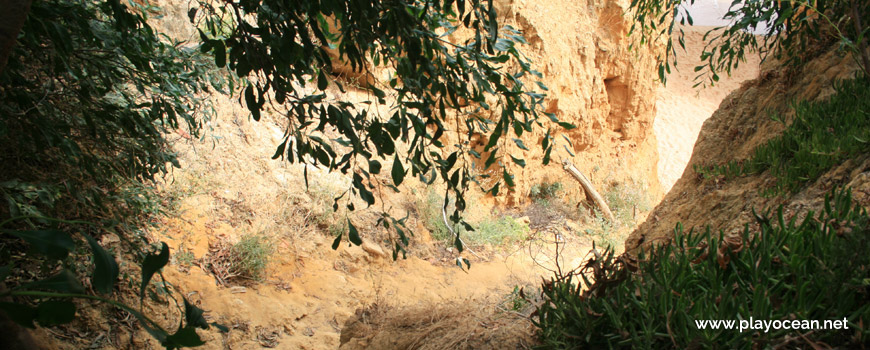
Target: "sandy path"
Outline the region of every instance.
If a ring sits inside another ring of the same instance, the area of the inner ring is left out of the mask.
[[[530,290],[540,282],[542,276],[551,276],[553,267],[553,246],[544,232],[522,246],[489,251],[486,262],[472,257],[472,269],[464,271],[455,266],[449,258],[428,254],[428,259],[413,255],[397,261],[368,254],[361,247],[344,244],[337,250],[332,250],[330,236],[317,233],[300,237],[280,235],[273,240],[276,250],[264,281],[248,287],[218,286],[213,276],[195,265],[183,270],[175,263],[163,272],[183,290],[190,301],[206,310],[206,317],[233,329],[229,334],[223,335],[214,331],[198,332],[208,342],[202,349],[253,349],[265,344],[281,349],[338,349],[341,329],[358,308],[376,304],[389,307],[410,307],[418,305],[435,305],[451,301],[496,305],[505,299],[516,285]],[[167,221],[165,233],[156,233],[158,240],[167,242],[173,251],[188,248],[198,256],[204,256],[207,243],[237,229],[216,221],[219,214],[213,209],[215,198],[210,194],[199,194],[180,200],[178,211],[180,215]],[[563,244],[560,256],[561,265],[574,267],[580,264],[592,244],[586,239],[567,236],[568,244]],[[301,240],[309,240],[310,245],[303,244]]]
[[[658,141],[659,155],[658,174],[663,189],[666,193],[681,176],[690,158],[697,137],[703,123],[718,107],[721,101],[732,91],[740,86],[744,81],[755,78],[758,74],[759,58],[753,55],[728,77],[723,75],[715,87],[693,88],[695,75],[694,67],[700,64],[699,56],[704,47],[703,35],[709,27],[684,27],[686,38],[686,51],[678,50],[678,70],[672,70],[672,74],[668,76],[667,86],[659,86],[656,104],[657,110],[654,127]]]

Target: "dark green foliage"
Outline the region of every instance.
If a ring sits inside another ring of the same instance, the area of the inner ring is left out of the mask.
[[[35,0],[6,67],[0,74],[0,168],[0,192],[4,205],[0,207],[0,264],[3,268],[2,308],[19,324],[49,326],[70,322],[76,313],[74,299],[98,300],[133,314],[144,328],[168,348],[193,344],[200,340],[191,327],[172,335],[139,311],[109,298],[115,287],[120,272],[115,256],[120,253],[137,262],[144,257],[144,240],[139,233],[148,216],[161,211],[145,184],[178,163],[165,138],[165,133],[182,127],[195,137],[208,114],[203,93],[223,87],[224,79],[214,73],[214,64],[192,47],[171,41],[146,23],[146,15],[156,10],[117,0],[99,1]],[[142,292],[169,252],[165,248],[156,263],[151,256],[144,262]],[[108,251],[97,240],[106,233],[116,234],[121,240],[121,251]],[[95,296],[80,283],[88,277]],[[29,266],[39,266],[38,271],[20,272]]]
[[[113,255],[106,251],[103,247],[99,245],[94,238],[87,234],[83,234],[85,237],[93,252],[94,271],[92,277],[92,284],[95,290],[103,294],[111,294],[119,273],[119,269],[116,261]]]
[[[16,286],[9,289],[0,291],[0,298],[16,297],[18,302],[0,302],[0,309],[8,315],[10,319],[24,327],[33,328],[35,320],[40,326],[52,326],[71,322],[76,314],[76,306],[70,299],[88,299],[101,301],[127,311],[139,320],[141,325],[164,346],[168,349],[201,345],[204,344],[195,331],[196,328],[207,329],[212,325],[225,332],[226,328],[218,324],[205,322],[203,311],[185,301],[185,314],[186,326],[180,326],[176,332],[171,334],[138,310],[119,302],[99,296],[87,294],[78,277],[66,268],[54,276]],[[100,246],[93,238],[86,234],[82,234],[92,250],[92,259],[95,265],[92,275],[92,286],[102,294],[110,294],[114,288],[118,275],[118,267],[114,257]],[[169,252],[166,244],[162,242],[160,254],[148,254],[142,263],[143,273],[140,296],[143,297],[148,283],[154,274],[168,262]],[[51,240],[34,240],[28,242],[36,253],[30,258],[37,259],[47,254],[48,248],[61,249],[64,256],[71,254],[74,246],[58,248]],[[15,283],[19,281],[7,281],[10,269],[6,267],[0,271],[0,283]],[[46,230],[46,232],[63,233],[58,230]],[[30,305],[35,302],[36,308]]]
[[[867,38],[870,34],[867,18],[870,13],[870,2],[859,0],[747,0],[739,2],[735,1],[723,18],[730,21],[730,26],[717,27],[707,32],[704,37],[706,45],[700,57],[703,64],[694,68],[695,72],[703,71],[696,77],[696,86],[704,83],[703,78],[713,85],[719,80],[719,74],[730,74],[732,69],[736,69],[748,53],[757,52],[764,58],[770,56],[784,60],[793,65],[803,64],[816,53],[826,50],[830,43],[839,41],[841,49],[849,51],[865,72],[870,74],[870,51]],[[680,24],[693,24],[693,19],[685,7],[689,4],[694,4],[695,0],[632,0],[631,8],[635,11],[636,23],[632,25],[631,33],[640,33],[642,43],[658,40],[662,36],[666,36],[665,57],[660,61],[658,70],[660,80],[665,81],[672,65],[677,66],[675,39],[681,48],[685,49],[684,35],[682,29],[675,32],[675,19],[680,17]],[[767,35],[761,36],[755,35],[759,30]],[[677,13],[686,14],[681,18]]]
[[[130,9],[116,1],[80,1],[48,0],[34,3],[7,66],[0,76],[0,146],[0,195],[5,205],[0,206],[0,219],[34,216],[92,220],[118,229],[121,234],[136,231],[144,214],[155,214],[157,205],[140,181],[153,179],[177,162],[164,137],[167,131],[183,127],[196,136],[207,106],[197,94],[224,85],[222,78],[209,72],[213,64],[193,48],[170,42],[147,25],[144,14],[154,9]],[[38,232],[45,220],[30,219],[15,222],[23,232]],[[91,233],[98,238],[103,233],[92,229]],[[121,236],[124,242],[140,238]]]
[[[0,123],[0,141],[4,150],[2,181],[30,182],[39,187],[41,182],[52,182],[54,174],[61,173],[74,182],[59,190],[66,195],[73,194],[77,205],[100,208],[106,205],[95,198],[86,198],[89,188],[117,191],[118,183],[126,179],[150,179],[167,170],[167,165],[176,162],[163,137],[163,132],[185,126],[196,136],[200,123],[198,106],[203,100],[193,95],[209,89],[209,63],[198,57],[194,50],[166,42],[146,24],[142,15],[137,15],[114,1],[96,1],[74,2],[56,0],[35,2],[7,67],[0,76],[0,109],[6,117]],[[11,207],[9,215],[22,215]]]
[[[140,303],[144,298],[145,292],[150,281],[155,273],[156,273],[169,263],[169,250],[168,246],[165,242],[161,242],[160,254],[147,254],[142,264],[142,273],[140,289]]]
[[[512,179],[496,156],[511,133],[517,137],[548,121],[567,128],[574,127],[538,110],[544,96],[531,88],[531,82],[542,77],[516,47],[526,42],[515,28],[498,26],[493,1],[465,0],[425,1],[296,1],[262,0],[231,2],[201,0],[194,21],[202,28],[203,50],[215,55],[215,61],[241,77],[250,78],[243,98],[256,121],[268,106],[287,116],[286,137],[277,148],[276,158],[284,154],[288,161],[309,163],[351,175],[354,181],[348,190],[372,206],[376,197],[372,191],[381,189],[364,166],[377,159],[392,159],[391,175],[394,189],[410,174],[429,184],[441,177],[457,200],[450,219],[457,224],[465,207],[464,194],[472,182],[476,183],[482,169],[472,170],[472,164],[482,156],[469,145],[473,134],[482,134],[488,142],[485,148],[493,155],[485,163],[503,168],[505,183],[512,188]],[[341,78],[358,74],[373,100],[356,105],[330,98],[327,89],[331,81],[344,90]],[[387,93],[396,100],[390,104],[392,115],[370,114],[367,104],[386,104]],[[388,81],[378,81],[368,72],[375,67],[394,70]],[[452,44],[448,35],[465,32],[470,39]],[[455,133],[457,144],[444,144],[444,133]],[[541,145],[548,156],[542,161],[547,164],[552,143],[545,142]],[[317,81],[317,91],[304,88],[306,83]],[[498,182],[484,191],[497,192]],[[517,164],[526,164],[523,159],[514,159]]]
[[[76,310],[75,304],[69,301],[55,300],[50,300],[38,304],[37,311],[36,321],[42,326],[47,327],[71,322],[75,316]]]
[[[55,229],[48,230],[34,230],[10,231],[7,233],[20,238],[29,243],[30,245],[37,253],[46,255],[49,259],[60,260],[66,258],[71,250],[74,248],[74,241],[65,233]]]
[[[40,280],[28,283],[20,287],[23,289],[56,291],[63,293],[70,293],[81,294],[85,293],[85,289],[74,274],[68,270],[65,269],[56,275]]]
[[[769,170],[778,180],[774,188],[764,189],[764,193],[779,194],[798,191],[833,167],[848,159],[867,153],[870,149],[870,79],[864,78],[835,83],[836,93],[824,102],[802,102],[794,105],[795,115],[791,123],[783,133],[757,148],[750,158],[742,162],[732,161],[723,165],[704,166],[694,165],[695,171],[707,177],[723,175],[727,178],[759,173]]]
[[[529,197],[536,201],[540,203],[546,203],[550,200],[554,198],[558,195],[563,191],[563,186],[560,182],[556,182],[550,183],[545,181],[541,183],[533,185],[530,190]]]
[[[835,189],[826,197],[824,211],[816,215],[811,211],[801,223],[784,219],[782,210],[757,215],[753,230],[747,225],[741,236],[728,239],[707,229],[703,234],[684,233],[678,224],[673,242],[655,248],[648,254],[641,253],[636,260],[615,256],[608,250],[574,273],[558,276],[544,285],[543,294],[546,301],[539,309],[536,323],[541,329],[542,348],[648,348],[767,348],[793,341],[790,345],[798,346],[823,343],[836,348],[855,348],[870,341],[866,322],[870,319],[870,290],[867,282],[870,277],[870,228],[866,209],[852,203],[850,190]],[[698,329],[696,320],[747,320],[751,317],[755,320],[827,320],[847,318],[849,330],[801,331],[802,337],[787,329],[754,330]]]

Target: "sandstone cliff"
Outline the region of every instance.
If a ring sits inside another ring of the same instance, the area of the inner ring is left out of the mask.
[[[570,150],[577,156],[572,157],[562,145],[553,151],[554,164],[544,168],[532,167],[513,169],[518,180],[516,190],[506,198],[508,203],[520,203],[524,201],[531,186],[544,180],[570,182],[568,196],[583,195],[557,163],[562,158],[570,158],[597,185],[602,185],[603,173],[617,173],[615,182],[628,178],[645,179],[654,198],[660,192],[656,170],[657,157],[655,136],[652,127],[655,114],[655,58],[650,47],[642,47],[628,50],[633,38],[626,37],[632,20],[628,12],[630,0],[598,0],[580,1],[557,0],[544,2],[527,0],[501,0],[496,3],[503,22],[522,30],[529,44],[524,51],[544,77],[544,81],[548,87],[547,111],[555,113],[560,119],[576,125],[575,129],[556,132],[555,137],[561,144],[568,145],[559,134],[563,133],[574,143]],[[544,156],[539,147],[530,147],[532,151],[510,150],[512,154],[524,156],[528,160],[538,161]],[[539,130],[535,134],[525,137],[533,144],[539,144],[546,130]],[[606,171],[594,174],[598,168]]]
[[[732,160],[748,159],[756,148],[783,131],[784,125],[770,118],[772,113],[777,113],[787,119],[794,115],[790,105],[796,101],[812,101],[823,100],[834,92],[832,84],[835,80],[850,78],[857,68],[851,58],[841,56],[833,50],[798,68],[784,68],[777,62],[766,62],[758,78],[747,82],[723,101],[713,116],[704,123],[686,170],[663,200],[625,242],[626,252],[648,244],[665,242],[671,238],[676,224],[681,222],[686,233],[693,228],[698,230],[710,225],[714,232],[721,230],[728,234],[743,230],[744,224],[753,223],[752,209],[762,210],[783,204],[786,217],[811,209],[818,210],[825,195],[834,185],[847,185],[853,188],[855,200],[866,205],[870,199],[870,180],[865,172],[869,164],[866,157],[846,162],[834,168],[799,193],[777,197],[761,197],[758,190],[771,186],[775,180],[768,172],[729,179],[720,176],[706,179],[692,169],[697,165],[724,164]]]

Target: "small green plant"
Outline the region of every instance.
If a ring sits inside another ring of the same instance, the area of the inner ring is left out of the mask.
[[[623,237],[618,237],[614,234],[617,230],[613,223],[607,220],[600,211],[596,210],[595,214],[592,218],[592,226],[585,229],[585,233],[592,238],[596,246],[600,246],[609,249],[616,249],[617,245],[621,242]]]
[[[494,220],[487,220],[479,222],[473,231],[465,232],[463,236],[467,243],[476,245],[489,244],[493,246],[498,246],[522,240],[526,236],[529,231],[528,225],[518,221],[514,218],[510,216],[502,216]]]
[[[835,93],[829,100],[821,102],[802,102],[794,105],[795,116],[792,122],[783,133],[757,148],[750,158],[742,162],[732,161],[723,165],[701,166],[697,164],[693,166],[695,171],[705,177],[720,176],[731,178],[748,174],[755,174],[769,170],[777,180],[775,187],[762,190],[762,194],[775,195],[798,191],[830,169],[848,159],[870,151],[870,78],[862,77],[857,79],[835,83]]]
[[[522,288],[518,286],[514,286],[513,290],[507,295],[503,304],[505,308],[512,311],[519,312],[523,310],[529,303],[524,296]]]
[[[237,243],[232,246],[230,250],[232,257],[230,271],[232,274],[245,279],[257,281],[262,280],[265,269],[269,261],[273,250],[270,244],[266,238],[260,235],[251,234],[244,237]]]
[[[536,201],[536,203],[544,205],[548,205],[552,199],[559,195],[563,190],[563,186],[560,182],[556,182],[548,183],[546,181],[532,186],[529,193],[529,197]]]
[[[651,210],[651,202],[647,190],[647,185],[643,182],[632,179],[613,185],[603,196],[614,216],[615,222],[608,221],[601,212],[596,209],[591,219],[591,225],[585,229],[585,233],[592,238],[596,245],[610,249],[617,249],[636,222],[636,213]]]
[[[683,233],[681,225],[676,225],[674,242],[653,248],[648,254],[640,253],[636,259],[616,255],[609,249],[597,255],[577,271],[557,276],[543,285],[542,293],[545,301],[538,309],[539,318],[533,322],[540,328],[541,349],[596,348],[768,348],[786,344],[795,348],[821,343],[834,348],[859,348],[870,340],[866,320],[870,320],[870,295],[867,282],[870,277],[870,219],[865,208],[852,202],[851,190],[834,189],[825,197],[824,209],[817,215],[811,211],[799,224],[796,216],[786,220],[781,206],[776,212],[757,213],[753,231],[748,223],[740,235],[713,234],[709,228],[702,233]],[[788,329],[729,329],[698,326],[701,320],[750,320],[845,320],[849,330],[799,331]]]
[[[510,216],[502,216],[495,219],[474,220],[469,224],[474,227],[474,231],[470,231],[460,224],[453,225],[453,232],[458,232],[460,236],[467,244],[474,245],[490,244],[496,246],[522,240],[529,231],[528,225],[520,222]],[[445,211],[441,210],[445,200],[433,190],[428,190],[423,200],[418,200],[417,209],[424,226],[429,230],[433,239],[451,244],[455,241],[454,235],[445,223],[445,214],[452,211],[452,202]],[[471,195],[469,199],[474,203],[475,198]]]
[[[444,198],[432,189],[428,189],[423,200],[418,200],[416,204],[419,215],[425,226],[430,232],[433,239],[440,241],[444,241],[452,244],[454,239],[453,235],[447,226],[444,220],[445,213],[450,213],[453,209],[449,206],[446,211],[442,212],[442,207],[444,203]],[[454,225],[453,230],[463,236],[467,232],[462,225]]]
[[[172,256],[175,264],[185,267],[189,267],[193,265],[196,259],[192,251],[186,250],[181,250]]]
[[[605,194],[605,199],[619,225],[625,227],[629,227],[633,226],[635,221],[637,212],[651,210],[651,205],[646,183],[631,179],[625,182],[619,183],[611,187]]]

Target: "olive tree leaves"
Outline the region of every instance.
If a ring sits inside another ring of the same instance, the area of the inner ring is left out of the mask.
[[[141,224],[142,214],[154,214],[148,193],[135,185],[153,179],[179,163],[167,140],[167,131],[185,131],[192,137],[198,137],[202,123],[214,114],[207,97],[212,90],[224,91],[227,77],[214,67],[226,64],[223,42],[212,41],[215,61],[187,45],[183,45],[151,27],[146,17],[159,12],[149,4],[114,0],[47,0],[34,2],[8,63],[0,76],[0,128],[5,152],[15,161],[0,177],[1,195],[10,206],[0,220],[0,233],[4,237],[3,256],[0,278],[10,289],[0,291],[1,308],[18,322],[29,327],[68,323],[77,313],[72,299],[89,299],[107,303],[131,313],[169,349],[196,343],[187,329],[174,337],[139,311],[112,299],[120,270],[115,256],[95,240],[107,232],[114,232],[134,254],[141,253],[143,243],[127,234]],[[27,248],[26,261],[43,264],[40,280],[21,273],[22,266],[12,265]],[[149,259],[150,275],[160,269],[153,263],[166,261],[165,255]],[[63,217],[75,217],[84,220],[73,222]]]
[[[33,250],[38,253],[46,256],[51,259],[58,260],[64,259],[75,245],[74,241],[66,234],[57,230],[35,230],[31,231],[12,231],[8,233],[29,243]]]
[[[184,299],[185,311],[185,319],[174,333],[170,333],[160,325],[143,314],[141,310],[145,294],[154,275],[169,263],[169,247],[162,242],[158,253],[147,253],[143,259],[140,292],[140,310],[107,298],[112,292],[118,279],[119,270],[115,257],[105,249],[90,234],[79,232],[90,249],[94,268],[91,274],[91,286],[103,296],[88,294],[86,289],[73,272],[65,268],[54,275],[43,279],[22,284],[7,290],[0,291],[0,297],[7,296],[28,298],[31,302],[0,302],[0,309],[4,312],[15,322],[27,328],[35,328],[35,323],[44,327],[68,323],[72,321],[77,311],[76,304],[71,301],[75,298],[96,300],[107,303],[126,311],[138,319],[143,327],[167,349],[198,346],[204,343],[194,329],[209,329],[212,325],[224,332],[228,331],[227,327],[214,323],[208,323],[203,316],[203,310]],[[58,228],[32,231],[2,230],[3,233],[20,238],[28,244],[34,254],[42,256],[50,260],[65,260],[75,249],[76,243],[72,235]],[[0,282],[4,282],[12,272],[13,266],[0,267]]]
[[[488,174],[473,165],[483,156],[471,147],[471,138],[481,135],[486,144],[485,168],[498,167],[508,175],[508,166],[502,163],[507,147],[504,142],[512,131],[516,137],[551,122],[567,128],[574,127],[540,111],[543,95],[534,88],[546,89],[541,76],[517,47],[525,42],[519,30],[498,24],[493,1],[467,0],[371,2],[354,0],[309,2],[303,1],[256,0],[236,2],[201,0],[199,9],[191,19],[202,29],[203,50],[216,56],[216,63],[224,63],[220,47],[226,47],[226,69],[249,81],[244,93],[245,103],[256,121],[266,109],[287,115],[287,130],[273,157],[318,166],[328,171],[339,171],[354,179],[347,190],[370,206],[374,204],[377,190],[397,190],[410,175],[430,184],[440,177],[458,204],[450,219],[460,224],[466,189]],[[373,100],[356,105],[335,99],[329,89],[333,85],[343,92],[349,83],[368,92]],[[407,242],[403,220],[395,220],[384,211],[377,225],[394,231],[394,257]],[[389,185],[375,178],[381,171],[381,163],[391,160]],[[497,194],[502,180],[510,188],[514,183],[509,175],[482,189]],[[386,103],[390,95],[390,114],[375,113],[367,106]],[[360,244],[357,228],[349,221],[347,237],[352,243]],[[378,81],[370,72],[375,66],[391,74],[385,81]],[[459,42],[451,41],[451,34],[462,32],[469,39]],[[554,143],[543,143],[545,165]],[[513,157],[511,161],[524,167],[525,160]],[[337,248],[342,238],[340,234],[332,244]],[[363,76],[355,81],[346,76]],[[518,146],[529,149],[519,141]]]
[[[717,83],[722,73],[729,74],[745,60],[745,55],[751,52],[758,52],[764,60],[770,55],[793,65],[801,64],[813,56],[813,51],[826,50],[829,43],[839,40],[841,48],[851,52],[866,75],[870,66],[870,49],[868,45],[870,25],[864,20],[870,12],[870,3],[858,0],[843,0],[821,1],[793,0],[776,1],[764,0],[733,1],[724,17],[730,25],[712,28],[703,36],[705,46],[700,57],[702,64],[693,70],[700,73],[695,78],[695,86]],[[680,48],[685,49],[683,30],[675,26],[678,17],[681,25],[694,23],[686,5],[694,4],[695,0],[633,0],[631,6],[636,20],[632,25],[630,32],[640,34],[640,44],[654,42],[664,37],[666,50],[658,65],[659,79],[664,83],[672,65],[677,66],[675,37]],[[760,38],[756,33],[764,33]]]

